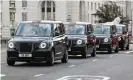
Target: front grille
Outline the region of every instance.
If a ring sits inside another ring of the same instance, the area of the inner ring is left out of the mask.
[[[21,43],[20,42],[19,47],[20,52],[31,52],[32,51],[32,47],[33,47],[32,43]]]
[[[68,41],[69,45],[69,46],[74,45],[76,45],[77,40],[70,40]]]
[[[96,40],[96,44],[104,43],[103,42],[104,38],[97,38]]]
[[[100,42],[100,40],[98,38],[96,41],[96,44],[99,44]]]

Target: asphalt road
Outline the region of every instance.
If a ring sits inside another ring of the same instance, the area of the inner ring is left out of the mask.
[[[86,59],[82,59],[81,56],[70,56],[69,58],[69,62],[65,64],[60,61],[57,61],[54,66],[48,66],[44,63],[33,63],[31,64],[18,62],[15,66],[12,67],[7,65],[6,62],[6,55],[5,51],[2,51],[1,56],[1,71],[2,69],[0,76],[2,80],[133,80],[133,44],[131,45],[130,46],[130,50],[126,51],[120,51],[117,55],[116,53],[110,54],[105,53],[107,52],[98,52],[97,56],[95,58],[89,57]]]

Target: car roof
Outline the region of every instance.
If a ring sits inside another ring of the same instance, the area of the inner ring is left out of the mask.
[[[116,26],[126,27],[125,26],[127,25],[120,24],[116,24]]]
[[[56,21],[44,20],[41,20],[37,21],[23,21],[20,23],[32,23],[36,22],[45,23],[64,23],[61,21]]]
[[[63,22],[63,24],[70,24],[70,22]]]
[[[70,24],[87,24],[85,25],[90,24],[92,23],[87,22],[70,22]]]
[[[111,22],[107,22],[102,24],[103,25],[109,25],[110,26],[115,25],[115,24]]]
[[[102,23],[97,23],[95,24],[91,24],[94,26],[102,26]]]

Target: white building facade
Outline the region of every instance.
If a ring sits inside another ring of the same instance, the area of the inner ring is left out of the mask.
[[[96,19],[97,20],[99,19],[93,15],[99,7],[100,7],[105,3],[101,1],[83,0],[74,0],[76,1],[68,0],[69,1],[65,0],[61,1],[61,0],[31,0],[33,1],[27,0],[4,0],[2,1],[1,2],[1,23],[3,27],[7,27],[10,28],[9,25],[11,25],[11,18],[12,16],[10,12],[10,8],[13,7],[9,4],[13,3],[15,4],[14,9],[15,7],[15,17],[14,15],[15,24],[19,24],[21,21],[34,20],[57,20],[65,22],[70,21],[83,21],[88,22],[95,23]]]

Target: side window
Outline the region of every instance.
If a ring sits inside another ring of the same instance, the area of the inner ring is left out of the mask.
[[[58,25],[56,24],[54,24],[54,36],[59,36],[60,35],[60,31]]]
[[[59,28],[60,34],[65,34],[65,29],[63,24],[62,23],[58,23],[60,24],[57,24],[58,28]]]
[[[123,27],[123,33],[127,33],[127,28],[125,27]]]
[[[87,25],[87,32],[88,34],[92,33],[93,29],[92,31],[92,25]]]
[[[115,24],[114,26],[113,24],[112,29],[112,33],[116,33],[117,31]]]

